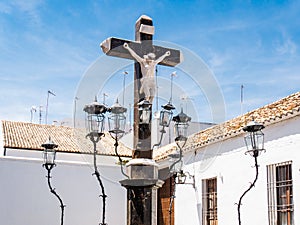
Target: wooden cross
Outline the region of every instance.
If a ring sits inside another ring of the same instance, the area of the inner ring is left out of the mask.
[[[124,43],[127,43],[134,52],[141,57],[150,53],[155,53],[156,59],[160,57],[168,51],[170,51],[170,55],[165,58],[158,64],[168,66],[175,66],[181,62],[181,54],[179,50],[171,49],[159,46],[153,45],[152,40],[153,40],[154,28],[153,23],[151,18],[143,15],[137,21],[135,27],[135,41],[131,41],[112,37],[107,39],[101,43],[101,47],[103,51],[106,55],[135,60],[131,54],[130,54],[128,50],[124,48]],[[147,158],[152,159],[151,138],[151,120],[149,124],[139,124],[139,118],[138,104],[145,96],[142,94],[140,94],[140,90],[141,86],[140,80],[143,76],[141,69],[140,63],[135,61],[135,67],[134,78],[135,82],[134,89],[134,145],[133,158]]]

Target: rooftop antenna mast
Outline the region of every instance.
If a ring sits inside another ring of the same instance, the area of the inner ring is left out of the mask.
[[[132,117],[131,119],[132,115],[132,105],[133,104],[129,103],[129,111],[128,109],[129,113],[129,131],[133,130],[132,129]]]
[[[171,73],[171,92],[170,103],[172,103],[172,99],[173,89],[173,78],[177,76],[177,72],[175,71]]]
[[[185,111],[187,112],[188,111],[187,108],[187,104],[188,100],[195,100],[193,98],[189,98],[191,97],[184,95],[186,96],[182,96],[181,99],[183,101],[185,101]]]
[[[54,95],[52,96],[56,96],[54,93],[49,90],[48,89],[47,96],[46,110],[45,123],[48,124],[47,122],[48,112],[48,108],[49,98],[49,94]]]
[[[243,94],[244,90],[244,85],[242,84],[240,88],[240,101],[241,111],[241,115],[243,115],[243,104],[244,92]]]
[[[156,85],[156,113],[158,110],[158,92],[159,88],[158,83],[158,68],[156,65],[155,72],[155,77],[156,81],[155,79]]]
[[[43,106],[41,104],[39,107],[39,124],[41,124],[42,120],[42,110]]]
[[[124,77],[123,78],[123,96],[122,103],[123,107],[125,104],[124,104],[125,90],[125,84],[126,76],[128,73],[129,72],[125,71],[123,73]]]
[[[74,99],[74,105],[73,120],[73,126],[75,129],[76,125],[76,114],[77,100],[79,100],[78,96],[77,98],[76,96]]]
[[[169,103],[172,104],[173,90],[173,81],[174,77],[178,76],[177,75],[177,72],[175,71],[173,71],[170,76],[171,76],[171,91],[170,91],[171,93]],[[171,126],[169,126],[169,134],[168,136],[169,140],[169,144],[172,143],[171,138]]]
[[[104,93],[103,94],[103,105],[106,105],[105,102],[106,97],[108,97],[108,94]]]
[[[35,112],[36,114],[37,108],[36,110],[36,106],[32,106],[30,110],[31,116],[30,123],[32,123],[34,115]]]

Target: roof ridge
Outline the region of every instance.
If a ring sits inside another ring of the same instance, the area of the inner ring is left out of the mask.
[[[41,124],[23,121],[15,121],[5,120],[1,120],[3,125],[3,123],[17,123],[21,124],[34,126],[49,127],[61,127],[69,129],[74,129],[73,127],[69,126],[58,125],[52,124]]]
[[[184,152],[188,152],[196,148],[227,139],[238,135],[242,132],[242,128],[249,122],[252,120],[256,120],[256,121],[268,126],[274,123],[281,121],[300,115],[300,91],[261,107],[253,110],[244,114],[215,125],[200,131],[189,136],[188,140],[183,150]],[[163,159],[167,157],[167,154],[163,154],[157,157],[157,161]],[[166,149],[166,146],[161,147]]]

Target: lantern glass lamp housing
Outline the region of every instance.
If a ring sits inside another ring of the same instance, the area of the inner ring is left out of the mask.
[[[112,137],[117,140],[118,139],[120,139],[124,134],[125,133],[126,117],[125,112],[126,114],[127,109],[123,107],[123,106],[119,104],[118,99],[117,99],[116,103],[109,109],[110,115],[108,118],[109,124],[109,131]]]
[[[149,124],[151,119],[151,110],[152,104],[148,101],[146,100],[142,100],[144,101],[139,102],[138,105],[139,112],[140,124]]]
[[[177,183],[180,184],[185,184],[186,182],[187,174],[184,173],[183,170],[180,170],[178,174],[177,172]]]
[[[88,133],[88,135],[95,136],[102,136],[104,133],[104,128],[105,116],[104,114],[106,113],[107,109],[103,104],[101,104],[98,102],[96,96],[94,102],[91,103],[86,105],[85,106],[83,110],[86,112],[86,129]]]
[[[173,114],[172,110],[176,109],[175,108],[170,102],[162,106],[163,109],[162,110],[160,113],[160,126],[167,127],[169,127],[170,122],[172,118]]]
[[[254,156],[256,154],[258,155],[259,152],[264,150],[264,135],[262,131],[263,128],[264,130],[264,125],[254,121],[252,121],[246,125],[243,129],[243,131],[247,132],[246,136],[244,138],[247,149],[249,153],[253,152]]]
[[[49,136],[49,140],[45,143],[40,146],[44,148],[43,156],[44,160],[44,165],[48,165],[52,166],[55,165],[56,152],[55,149],[56,148],[59,146],[57,145],[52,141],[50,137]]]
[[[191,117],[188,116],[184,113],[182,108],[181,111],[178,115],[173,117],[173,121],[175,122],[175,134],[176,136],[175,141],[178,146],[178,147],[183,148],[186,143],[187,139],[187,129],[191,120]]]

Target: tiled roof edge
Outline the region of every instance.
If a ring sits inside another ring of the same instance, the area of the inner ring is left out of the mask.
[[[253,119],[258,121],[267,126],[289,119],[293,118],[300,115],[300,92],[297,92],[272,103],[268,104],[264,106],[253,110],[245,114],[208,128],[194,134],[189,137],[187,145],[183,149],[184,153],[195,151],[197,151],[197,148],[201,148],[211,144],[227,140],[227,139],[235,137],[243,133],[242,128],[249,122]],[[279,110],[274,116],[266,117],[260,116],[260,114],[272,109]],[[278,106],[289,106],[289,103],[293,103],[295,105],[287,111],[280,111]],[[163,160],[167,158],[167,154],[157,155],[156,160],[159,161]],[[208,137],[203,140],[197,141],[197,136],[201,138],[201,134]],[[235,129],[230,129],[230,125],[235,124],[236,122],[239,126]],[[297,98],[298,102],[292,102],[293,98]],[[168,146],[165,146],[161,148],[168,148]],[[218,135],[214,135],[214,133],[219,133]],[[220,130],[224,130],[221,133]]]

